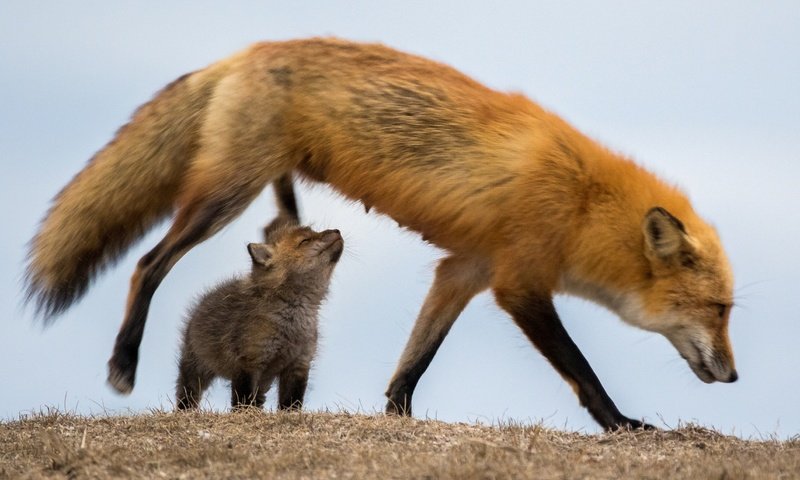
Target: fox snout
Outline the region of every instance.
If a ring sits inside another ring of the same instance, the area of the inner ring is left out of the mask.
[[[698,352],[695,359],[685,357],[694,373],[705,383],[711,383],[715,381],[726,383],[731,383],[738,380],[738,374],[731,361],[724,356],[716,352],[707,352],[701,347],[696,347]]]
[[[738,374],[735,368],[733,357],[729,347],[725,345],[715,345],[711,342],[707,342],[699,336],[690,336],[689,338],[672,340],[681,357],[685,359],[694,373],[702,382],[711,383],[717,381],[725,383],[731,383],[738,380]]]
[[[332,229],[321,232],[321,239],[322,247],[319,253],[326,252],[330,252],[331,258],[330,257],[332,263],[336,263],[340,258],[343,251],[343,239],[339,230],[337,229]]]

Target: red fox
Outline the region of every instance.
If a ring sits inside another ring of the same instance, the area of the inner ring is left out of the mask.
[[[331,274],[342,253],[343,241],[338,230],[314,231],[307,227],[300,227],[290,216],[280,216],[266,228],[265,244],[250,243],[247,247],[253,262],[250,276],[230,279],[206,293],[192,308],[185,328],[176,389],[176,404],[179,409],[196,408],[204,391],[216,377],[221,376],[231,380],[231,401],[234,408],[251,404],[260,408],[273,381],[277,378],[279,409],[301,408],[306,388],[310,366],[316,351],[318,334],[318,310],[328,290]]]
[[[411,415],[412,392],[456,318],[473,296],[487,289],[572,388],[594,419],[607,430],[648,426],[621,414],[564,328],[553,306],[554,293],[569,293],[588,298],[616,312],[625,322],[665,335],[701,380],[731,382],[737,379],[728,332],[733,282],[731,269],[715,229],[698,217],[684,193],[618,154],[611,152],[520,94],[495,92],[446,65],[379,45],[320,38],[293,41],[258,43],[235,55],[177,79],[140,108],[107,146],[57,195],[31,244],[27,271],[28,295],[48,317],[63,311],[84,294],[93,278],[154,224],[174,212],[173,224],[164,238],[140,260],[131,280],[126,312],[108,367],[110,384],[122,394],[133,389],[139,347],[152,295],[169,270],[185,253],[235,219],[268,184],[293,173],[304,179],[327,183],[343,195],[387,215],[449,253],[436,268],[435,278],[387,391],[387,412]]]

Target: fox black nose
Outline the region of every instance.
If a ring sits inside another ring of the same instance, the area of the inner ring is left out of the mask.
[[[728,383],[732,383],[737,381],[738,379],[738,373],[735,371],[737,370],[732,370],[727,380]]]

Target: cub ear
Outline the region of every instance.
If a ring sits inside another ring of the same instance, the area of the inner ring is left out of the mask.
[[[264,244],[254,243],[249,243],[247,247],[250,255],[254,264],[262,265],[263,266],[267,266],[271,260],[272,254],[268,246]]]
[[[662,207],[655,207],[648,211],[644,218],[643,227],[643,231],[645,242],[646,254],[650,257],[654,257],[663,260],[667,260],[675,258],[684,251],[688,247],[687,236],[683,223]]]

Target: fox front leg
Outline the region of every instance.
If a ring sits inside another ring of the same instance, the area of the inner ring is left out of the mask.
[[[564,379],[570,384],[577,395],[581,404],[585,407],[596,421],[607,431],[622,429],[655,429],[653,426],[622,415],[606,392],[586,359],[567,333],[555,310],[551,296],[547,295],[530,294],[522,298],[496,290],[495,294],[499,304],[511,314],[515,322]]]
[[[259,383],[256,379],[250,372],[241,371],[231,379],[231,402],[232,410],[236,411],[248,407],[254,406],[258,408],[262,407],[265,400],[266,392],[259,388]]]
[[[279,408],[282,410],[298,410],[302,409],[305,394],[308,382],[310,364],[300,364],[289,367],[279,375],[278,392]]]
[[[416,321],[397,368],[386,392],[388,399],[385,413],[411,416],[411,401],[414,390],[419,380],[429,365],[452,325],[471,298],[488,287],[490,270],[487,262],[479,258],[452,256],[442,260],[437,267],[434,281]]]

